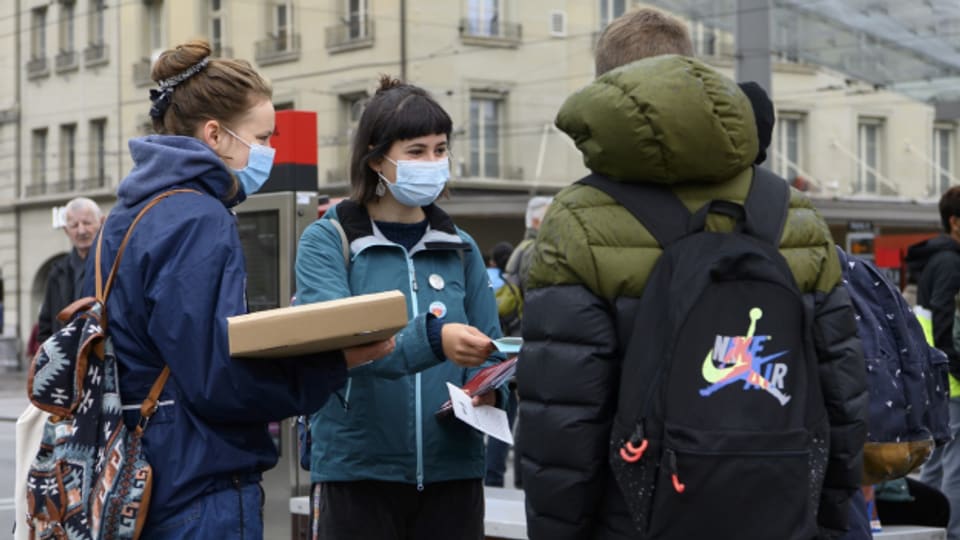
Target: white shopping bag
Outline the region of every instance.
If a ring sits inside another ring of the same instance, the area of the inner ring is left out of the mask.
[[[15,508],[15,540],[27,540],[29,536],[29,530],[26,520],[27,507],[26,494],[26,483],[28,471],[39,450],[45,424],[50,415],[30,403],[17,420],[15,440],[16,449],[15,472],[15,490],[14,494]]]

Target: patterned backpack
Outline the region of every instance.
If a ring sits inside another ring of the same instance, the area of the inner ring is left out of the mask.
[[[146,519],[152,484],[152,471],[143,454],[141,439],[150,417],[156,412],[158,400],[169,373],[169,367],[164,367],[140,408],[141,418],[135,429],[128,429],[123,420],[115,354],[107,330],[106,302],[125,248],[136,225],[146,212],[163,199],[175,193],[197,191],[182,189],[162,193],[149,202],[138,214],[126,233],[104,286],[101,271],[102,234],[96,246],[96,296],[80,299],[65,308],[58,316],[66,325],[43,343],[33,360],[28,377],[28,395],[33,405],[52,414],[45,426],[40,448],[28,472],[27,485],[27,521],[34,539],[137,539]]]

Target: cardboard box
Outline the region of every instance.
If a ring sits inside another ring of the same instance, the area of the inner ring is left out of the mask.
[[[325,302],[262,311],[228,318],[228,327],[230,354],[235,357],[270,358],[285,357],[344,348],[387,339],[406,326],[408,320],[405,296],[398,290],[380,293],[363,295]]]

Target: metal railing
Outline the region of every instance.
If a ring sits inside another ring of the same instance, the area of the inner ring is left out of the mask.
[[[152,63],[149,58],[144,58],[133,65],[133,80],[135,85],[140,86],[148,86],[154,83],[151,78]]]
[[[75,50],[65,50],[59,52],[55,57],[55,70],[59,73],[79,69],[78,54]]]
[[[107,63],[109,59],[108,56],[109,50],[106,44],[102,43],[90,43],[84,50],[84,57],[85,67],[91,67]]]
[[[85,191],[99,189],[105,187],[109,179],[105,174],[104,176],[85,178],[79,181],[79,191]]]
[[[295,60],[299,58],[301,49],[301,43],[300,34],[289,34],[285,36],[272,36],[267,39],[256,42],[255,49],[255,57],[258,64],[265,65]]]
[[[459,30],[462,38],[472,38],[480,40],[489,40],[502,42],[515,45],[519,43],[522,39],[522,24],[507,22],[494,19],[465,18],[461,20]]]
[[[47,184],[43,182],[40,183],[32,184],[25,186],[24,191],[24,195],[28,197],[42,195],[47,193]]]
[[[32,79],[49,75],[49,65],[47,57],[41,57],[39,58],[33,58],[27,62],[26,66],[28,78]]]
[[[331,52],[335,52],[372,46],[374,41],[374,22],[372,18],[365,16],[356,18],[349,19],[340,24],[326,28],[326,48]]]

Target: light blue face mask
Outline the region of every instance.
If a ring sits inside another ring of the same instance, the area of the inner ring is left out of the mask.
[[[242,169],[232,169],[248,197],[257,192],[269,178],[275,156],[276,150],[264,145],[248,143],[231,130],[223,126],[224,130],[250,149],[247,165]]]
[[[394,161],[384,155],[387,160],[397,166],[396,183],[389,182],[382,174],[378,172],[381,180],[386,186],[397,201],[407,206],[417,207],[426,206],[434,202],[442,192],[450,176],[449,161],[447,157],[437,161],[407,160]]]

